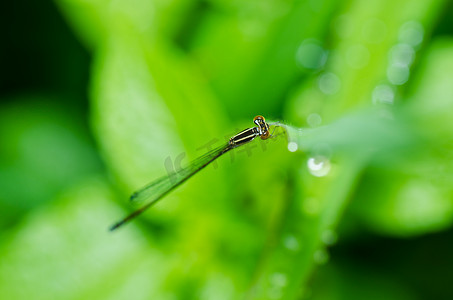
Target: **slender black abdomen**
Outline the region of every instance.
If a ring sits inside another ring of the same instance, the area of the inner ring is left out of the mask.
[[[240,132],[234,136],[230,138],[229,142],[232,147],[236,147],[242,145],[251,141],[257,136],[258,136],[258,129],[255,127],[247,129],[246,129]]]

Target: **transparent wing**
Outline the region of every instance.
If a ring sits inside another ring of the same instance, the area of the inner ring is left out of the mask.
[[[223,154],[232,149],[232,147],[228,144],[210,151],[204,155],[191,162],[187,167],[156,180],[150,183],[132,194],[130,200],[134,203],[140,203],[144,205],[125,218],[112,226],[109,230],[114,230],[137,216],[154,204],[170,192],[210,163]]]

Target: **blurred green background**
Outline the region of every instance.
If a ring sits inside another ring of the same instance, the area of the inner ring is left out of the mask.
[[[231,1],[211,0],[57,0],[53,2],[17,0],[2,4],[1,88],[0,103],[0,299],[416,299],[453,299],[453,116],[453,3],[445,0],[322,1],[270,0]],[[133,210],[126,199],[136,189],[154,179],[202,154],[210,144],[219,145],[240,130],[251,126],[255,114],[284,123],[285,132],[269,142],[258,140],[219,159],[215,166],[209,166],[133,222],[113,233],[107,228]]]

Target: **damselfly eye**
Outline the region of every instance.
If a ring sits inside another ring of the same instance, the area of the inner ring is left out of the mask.
[[[253,118],[255,119],[253,120],[254,122],[258,120],[266,121],[265,120],[265,118],[263,116],[259,115]]]
[[[270,137],[270,133],[271,132],[267,131],[265,132],[260,136],[262,140],[265,140],[269,138]]]

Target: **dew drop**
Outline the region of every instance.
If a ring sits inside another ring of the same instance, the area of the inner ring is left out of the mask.
[[[309,171],[313,176],[320,177],[326,176],[330,172],[331,166],[330,161],[326,158],[322,156],[318,156],[316,157],[310,157],[307,161],[307,166]]]
[[[298,144],[295,142],[289,142],[287,146],[289,151],[292,152],[294,152],[298,150]]]

